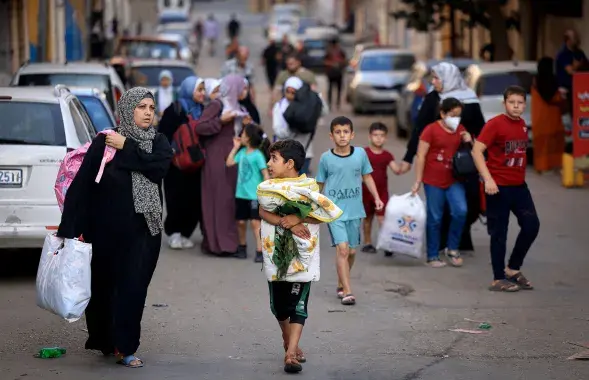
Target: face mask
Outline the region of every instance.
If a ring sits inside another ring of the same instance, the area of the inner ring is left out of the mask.
[[[444,119],[444,122],[449,129],[455,132],[457,129],[460,123],[460,117],[451,117],[449,116]]]

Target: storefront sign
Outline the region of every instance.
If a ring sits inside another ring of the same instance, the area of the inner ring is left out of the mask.
[[[589,73],[576,73],[573,77],[573,108],[572,112],[573,122],[573,157],[579,157],[589,155]]]

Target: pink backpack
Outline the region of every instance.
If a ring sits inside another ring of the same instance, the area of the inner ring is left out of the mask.
[[[66,154],[60,166],[54,187],[59,207],[62,212],[67,191],[80,168],[84,158],[91,144],[90,142],[83,146]],[[116,152],[115,148],[106,145],[103,155],[99,171],[94,182],[99,183],[101,179],[106,164],[112,160]],[[100,134],[109,134],[115,132],[112,130],[105,130],[98,133]]]

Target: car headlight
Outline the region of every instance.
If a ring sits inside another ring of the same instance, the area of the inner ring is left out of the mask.
[[[191,54],[189,50],[187,49],[182,49],[180,54],[182,59],[187,60],[191,58]]]

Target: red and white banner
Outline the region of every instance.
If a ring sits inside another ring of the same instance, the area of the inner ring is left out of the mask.
[[[573,157],[579,157],[589,155],[589,73],[583,73],[575,73],[573,77],[573,105],[572,113],[573,125]]]

